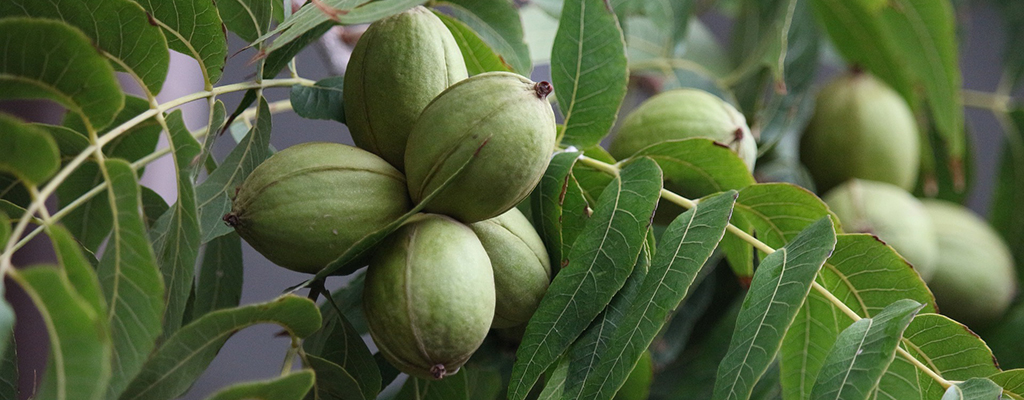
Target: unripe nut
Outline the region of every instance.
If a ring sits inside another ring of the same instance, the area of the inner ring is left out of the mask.
[[[920,201],[898,186],[881,182],[853,179],[833,189],[822,198],[839,219],[847,233],[872,233],[891,246],[911,264],[925,282],[929,281],[934,273],[938,252],[938,240],[931,220]]]
[[[387,361],[403,372],[425,379],[439,379],[457,372],[481,344],[488,332],[494,315],[495,295],[492,270],[485,250],[471,229],[449,217],[433,214],[421,214],[414,217],[385,240],[378,249],[368,267],[363,295],[364,312],[372,338]]]
[[[443,22],[427,8],[417,6],[405,12],[379,20],[370,25],[355,46],[345,74],[343,98],[347,124],[355,144],[382,157],[401,171],[404,167],[404,156],[408,135],[417,117],[433,98],[451,85],[468,77],[464,59],[453,36]]]
[[[922,200],[925,208],[933,222],[938,237],[938,254],[935,274],[928,285],[935,297],[940,312],[975,329],[983,328],[997,321],[1004,314],[1015,294],[1017,280],[1012,255],[998,234],[983,220],[964,207],[954,203],[936,200]]]
[[[800,143],[800,158],[811,174],[819,192],[823,192],[852,178],[857,178],[890,183],[910,191],[916,183],[920,159],[918,129],[913,114],[905,101],[899,94],[871,75],[864,73],[854,73],[835,80],[823,88],[818,95],[814,114],[808,124]]]
[[[414,202],[422,201],[466,165],[452,183],[433,198],[425,207],[425,211],[449,215],[465,223],[473,223],[500,215],[522,201],[537,184],[546,169],[555,145],[555,122],[553,112],[546,98],[553,88],[546,82],[536,83],[516,74],[504,72],[491,72],[474,76],[450,87],[435,98],[423,111],[409,136],[405,164],[410,194]]]
[[[549,257],[541,238],[525,216],[517,208],[513,208],[497,217],[471,224],[470,228],[476,233],[488,255],[493,269],[496,298],[495,314],[492,328],[508,328],[527,322],[538,307],[549,285],[551,272]]]
[[[255,168],[239,188],[232,204],[232,211],[223,218],[246,242],[272,262],[294,271],[315,273],[340,256],[359,239],[397,219],[411,208],[403,175],[384,160],[361,149],[334,143],[311,142],[293,146],[280,151]]]
[[[609,146],[609,152],[617,159],[625,159],[644,148],[667,140],[697,138],[705,138],[714,140],[727,146],[740,156],[750,171],[753,171],[757,155],[757,146],[743,115],[731,105],[714,95],[698,89],[677,89],[658,94],[645,101],[625,118]]]

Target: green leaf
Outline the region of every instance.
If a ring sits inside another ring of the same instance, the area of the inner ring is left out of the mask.
[[[40,266],[12,272],[8,274],[22,287],[35,304],[50,336],[50,359],[39,390],[35,397],[43,399],[99,399],[103,397],[108,381],[111,377],[110,363],[111,355],[111,345],[108,327],[103,315],[97,314],[87,301],[77,294],[68,278],[59,269],[48,266]]]
[[[108,193],[110,208],[115,211],[113,215],[113,231],[97,268],[97,272],[108,308],[106,318],[110,325],[114,351],[113,364],[113,374],[107,392],[107,397],[116,397],[139,370],[151,351],[161,330],[161,320],[164,308],[164,286],[153,251],[148,241],[140,212],[141,204],[139,190],[134,171],[126,161],[109,158],[105,163],[111,189]]]
[[[344,123],[346,122],[342,98],[344,76],[335,76],[318,81],[314,86],[308,86],[296,84],[292,86],[290,94],[290,101],[295,112],[301,117],[311,119],[329,119]]]
[[[331,293],[331,299],[335,302],[332,304],[328,303],[321,306],[321,310],[322,314],[327,315],[327,309],[334,311],[333,304],[336,304],[346,319],[361,336],[369,332],[365,319],[362,306],[363,290],[365,279],[365,270],[352,275],[344,287],[338,289]]]
[[[620,319],[616,321],[606,349],[598,353],[599,361],[593,369],[588,368],[581,390],[584,398],[611,399],[627,379],[637,362],[649,347],[666,322],[670,312],[677,307],[686,295],[694,279],[724,235],[737,193],[731,191],[700,201],[697,207],[676,218],[662,236],[650,270],[639,289],[638,294]],[[567,383],[567,390],[573,387],[573,383]]]
[[[195,140],[186,126],[180,110],[175,110],[166,118],[170,139],[170,146],[176,168],[178,200],[156,222],[149,233],[166,288],[166,306],[163,316],[163,332],[161,337],[166,339],[180,328],[187,300],[192,289],[200,242],[195,190],[191,179],[193,164],[201,150],[200,144]]]
[[[11,232],[11,221],[6,213],[2,210],[0,210],[0,243],[6,244],[10,236]]]
[[[53,243],[53,248],[59,262],[63,269],[68,281],[82,300],[91,307],[93,312],[101,318],[106,315],[107,307],[96,272],[89,260],[82,251],[81,247],[64,227],[59,225],[52,225],[47,228],[47,232]]]
[[[612,337],[616,332],[615,327],[626,318],[626,314],[637,299],[641,287],[648,274],[651,262],[651,241],[646,241],[633,269],[623,286],[615,295],[601,314],[597,316],[587,329],[571,346],[566,355],[569,361],[569,368],[563,383],[561,398],[569,400],[581,398],[584,383],[591,375],[592,370],[601,360],[601,355],[612,352],[615,347],[610,347]]]
[[[1024,398],[1024,369],[1015,369],[1011,370],[1003,371],[989,377],[992,381],[1003,388],[1006,394],[1015,399],[1019,399]]]
[[[992,2],[998,11],[998,15],[1004,20],[1003,27],[1006,32],[1004,41],[1007,43],[1021,43],[1024,38],[1024,4],[1013,0],[996,0]],[[1011,48],[1005,48],[1003,51],[1003,68],[1008,79],[1011,88],[1017,88],[1024,77],[1024,55]]]
[[[160,194],[149,188],[141,185],[141,197],[145,224],[148,229],[152,229],[153,224],[169,209],[169,207]]]
[[[171,49],[194,58],[198,63],[208,85],[217,82],[222,74],[227,54],[226,34],[217,8],[213,2],[202,0],[177,0],[172,2],[157,0],[134,0],[144,8],[166,33],[167,43]]]
[[[445,0],[435,5],[442,7],[452,16],[476,33],[481,40],[500,57],[502,63],[510,67],[512,71],[524,76],[529,76],[532,69],[531,61],[525,40],[519,14],[513,3],[503,0]]]
[[[7,43],[17,43],[17,46],[4,46],[0,53],[0,82],[5,88],[0,93],[0,99],[35,98],[55,101],[88,121],[95,130],[109,124],[124,104],[124,96],[114,75],[114,71],[106,59],[97,52],[89,38],[75,28],[58,21],[19,17],[0,20],[0,37],[4,37]]]
[[[961,82],[958,60],[954,9],[949,1],[911,0],[898,0],[890,2],[815,0],[815,9],[836,47],[849,62],[863,66],[895,88],[917,111],[922,109],[915,92],[917,87],[922,89],[936,127],[949,147],[952,157],[958,160],[964,155],[965,145],[963,114],[959,93]]]
[[[975,377],[991,376],[999,372],[991,352],[982,340],[965,326],[944,316],[937,314],[919,314],[904,333],[904,339],[900,346],[910,354],[947,380],[965,380]],[[898,355],[880,382],[877,390],[879,398],[908,399],[915,398],[932,399],[941,397],[944,390],[941,385],[908,361],[902,355]]]
[[[545,375],[545,386],[539,395],[537,400],[561,400],[563,395],[565,382],[570,364],[568,358],[564,357],[555,363],[553,367]]]
[[[629,54],[631,62],[659,58],[675,58],[678,52],[678,45],[686,35],[694,1],[690,0],[679,1],[663,0],[649,0],[635,3],[634,7],[621,13],[626,40],[629,45]],[[624,5],[629,3],[620,1],[616,3]]]
[[[301,370],[275,379],[237,384],[228,387],[207,398],[207,400],[301,400],[311,388],[315,379],[313,371],[307,370]]]
[[[266,54],[271,54],[313,30],[325,29],[324,25],[328,28],[335,23],[345,25],[352,25],[369,23],[404,11],[410,8],[425,2],[425,0],[321,0],[315,3],[311,2],[306,4],[274,29],[256,39],[255,42],[259,43],[279,34],[263,51]]]
[[[908,298],[892,303],[874,317],[862,319],[854,323],[840,333],[825,359],[811,394],[811,399],[867,399],[894,358],[897,346],[902,338],[902,334],[918,311],[925,306]]]
[[[327,400],[373,400],[376,396],[376,391],[368,398],[360,381],[348,371],[337,364],[312,354],[307,354],[308,367],[316,372],[316,383],[306,399]]]
[[[768,368],[782,344],[783,335],[793,322],[800,306],[809,293],[813,279],[836,245],[835,229],[830,218],[822,217],[801,232],[788,244],[765,258],[755,273],[739,314],[728,352],[719,367],[713,399],[749,399],[755,384]]]
[[[816,281],[861,317],[874,317],[885,307],[902,299],[910,299],[926,305],[922,312],[935,312],[935,301],[927,287],[910,265],[890,247],[871,235],[861,234],[839,234],[834,252],[821,269]],[[800,309],[795,321],[786,334],[780,356],[783,391],[786,398],[808,399],[826,355],[841,331],[854,322],[819,292],[812,291]]]
[[[980,378],[972,378],[949,387],[941,398],[943,400],[997,400],[1001,399],[1002,389],[995,383],[989,379],[978,377]]]
[[[39,184],[44,182],[56,172],[60,166],[60,162],[57,144],[46,131],[36,126],[22,122],[11,116],[0,113],[0,171],[9,172],[21,180],[33,184]],[[4,79],[2,73],[0,73],[0,80]],[[0,30],[4,24],[0,22]]]
[[[285,295],[269,302],[213,311],[183,327],[172,336],[148,359],[141,372],[131,383],[119,399],[126,400],[140,399],[155,400],[176,398],[185,392],[206,368],[229,337],[241,329],[260,323],[272,323],[282,326],[292,337],[305,338],[320,328],[321,317],[314,303],[307,299],[289,295]]]
[[[19,377],[17,347],[13,332],[9,333],[8,343],[5,345],[7,349],[0,359],[0,398],[7,399],[19,399]]]
[[[988,217],[988,221],[1000,234],[1006,242],[1013,255],[1018,267],[1018,282],[1024,282],[1024,228],[1024,209],[1016,206],[1015,200],[1024,196],[1024,109],[1013,109],[1008,114],[1008,132],[1005,132],[1006,138],[1003,142],[1003,149],[998,169],[996,185]]]
[[[0,15],[6,16],[19,15],[55,19],[60,20],[80,30],[95,42],[97,47],[108,57],[115,61],[118,69],[129,70],[140,79],[151,93],[156,94],[160,92],[167,74],[170,57],[167,47],[167,43],[159,27],[150,24],[146,11],[136,3],[128,0],[112,0],[91,2],[69,1],[62,2],[23,0],[12,0],[0,4]]]
[[[270,79],[275,77],[286,68],[292,59],[300,52],[316,41],[335,25],[332,21],[327,21],[315,26],[293,40],[267,55],[263,68],[263,79]]]
[[[205,160],[205,168],[207,172],[211,172],[217,168],[217,164],[215,160],[211,155],[213,146],[217,139],[223,132],[224,126],[227,117],[224,102],[218,99],[214,104],[209,117],[210,124],[207,127],[207,134],[204,138],[202,150],[199,156],[201,160]],[[193,171],[193,181],[203,169],[203,168],[196,167]]]
[[[447,27],[452,34],[461,51],[468,71],[470,75],[474,75],[490,71],[510,71],[511,67],[482,40],[471,28],[464,23],[454,18],[436,11],[434,12],[438,17]]]
[[[243,269],[241,240],[237,233],[233,232],[214,239],[207,244],[203,252],[203,257],[196,290],[196,296],[192,318],[194,319],[216,310],[238,306],[241,297],[243,277]]]
[[[215,238],[233,231],[230,227],[223,223],[222,217],[231,210],[231,200],[235,194],[235,190],[257,166],[270,156],[269,143],[272,127],[269,106],[264,98],[260,98],[254,125],[245,138],[229,154],[222,164],[210,174],[208,178],[196,188],[196,197],[198,201],[199,220],[202,243],[206,243]]]
[[[621,288],[632,270],[645,238],[661,188],[661,173],[656,163],[648,159],[640,159],[625,167],[602,195],[593,215],[574,244],[569,256],[569,264],[556,275],[538,309],[528,324],[514,364],[509,392],[509,400],[521,400],[525,397],[541,374],[559,357],[611,300],[615,292]]]
[[[552,265],[559,269],[567,265],[571,246],[582,230],[591,212],[589,205],[583,196],[582,190],[572,174],[572,170],[580,155],[580,152],[561,152],[554,155],[544,175],[531,196],[531,204],[538,232],[546,245]]]
[[[552,80],[565,126],[560,135],[560,143],[582,147],[587,147],[598,143],[606,136],[613,125],[626,92],[628,72],[624,40],[615,15],[603,0],[569,1],[564,5],[552,51],[551,60]]]
[[[61,220],[75,236],[90,251],[96,252],[111,232],[112,222],[112,213],[105,196],[97,195],[72,211]],[[156,147],[163,127],[153,117],[135,126],[114,139],[104,147],[104,154],[110,157],[119,158],[134,162],[152,153]],[[63,208],[105,181],[97,163],[89,161],[74,171],[57,190],[59,203]],[[88,140],[81,134],[55,128],[49,128],[51,135],[58,139],[64,157],[77,157],[88,145]],[[111,126],[117,126],[150,109],[148,101],[132,96],[125,96],[125,106],[112,121]],[[86,128],[83,120],[72,114],[67,114],[63,122],[64,126],[78,132],[85,132]],[[142,174],[141,168],[137,173]],[[107,132],[103,131],[100,136]]]
[[[462,367],[462,372],[438,381],[432,381],[411,377],[406,381],[401,390],[392,400],[470,400],[470,392],[468,374],[466,371],[466,367]]]
[[[372,355],[360,336],[343,315],[338,313],[329,303],[322,313],[324,317],[324,326],[305,341],[303,346],[307,354],[321,358],[318,363],[311,360],[311,365],[318,373],[316,389],[321,399],[344,398],[346,393],[360,393],[363,399],[375,399],[382,388],[381,375]],[[320,371],[331,373],[325,375]]]
[[[632,158],[648,157],[656,161],[663,170],[668,189],[685,197],[696,198],[727,190],[738,190],[756,183],[745,164],[734,151],[709,139],[695,138],[689,139],[664,141],[640,150]]]
[[[276,0],[221,0],[215,2],[221,18],[226,28],[248,42],[252,42],[268,31],[271,21],[272,5]]]

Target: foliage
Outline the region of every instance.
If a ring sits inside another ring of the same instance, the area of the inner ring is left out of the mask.
[[[1024,400],[1024,374],[1019,353],[1022,305],[981,337],[940,313],[925,283],[893,249],[870,235],[844,233],[837,219],[807,184],[793,146],[813,110],[813,78],[831,48],[852,68],[875,74],[899,92],[924,124],[925,156],[919,185],[927,195],[961,199],[969,163],[963,104],[993,109],[1008,134],[991,219],[1009,243],[1024,278],[1024,213],[1017,204],[1024,190],[1024,110],[1008,96],[1024,74],[1020,52],[1006,53],[1006,78],[998,93],[961,97],[954,3],[946,0],[739,0],[721,3],[690,0],[311,0],[293,12],[290,0],[108,0],[60,1],[8,0],[0,3],[0,99],[45,99],[67,110],[63,125],[46,125],[0,113],[0,273],[28,294],[46,325],[51,350],[35,399],[173,399],[185,394],[232,334],[257,323],[277,324],[291,340],[280,377],[225,387],[210,399],[571,399],[658,398],[768,399],[868,398],[973,399],[1003,397]],[[399,373],[365,345],[366,324],[360,308],[364,256],[424,205],[361,239],[321,272],[269,302],[239,305],[243,271],[241,239],[220,219],[230,210],[235,188],[275,150],[270,146],[273,113],[292,110],[301,117],[345,124],[342,76],[302,78],[292,58],[333,26],[370,23],[425,3],[454,35],[471,74],[506,70],[526,75],[548,63],[559,121],[558,147],[541,181],[522,204],[547,247],[555,275],[534,317],[518,332],[494,331],[461,371],[439,382],[407,378],[398,390],[386,391]],[[646,148],[627,160],[614,160],[598,146],[646,90],[700,87],[737,106],[760,138],[758,169],[751,173],[732,151],[708,139],[671,140]],[[172,50],[197,60],[205,89],[176,99],[161,101]],[[0,398],[16,396],[18,375],[11,305],[0,299]],[[166,154],[173,160],[177,198],[169,205],[137,179],[146,165]],[[245,67],[253,81],[219,85],[229,52],[226,30],[248,42],[255,55]],[[55,265],[12,266],[13,255],[40,233],[49,236],[56,254]],[[698,18],[704,12],[733,17],[736,25],[728,48],[715,41]],[[211,109],[205,129],[189,130],[176,106],[205,101]],[[999,0],[1011,38],[1024,33],[1024,8],[1014,0]],[[624,386],[637,364],[655,360],[652,387]],[[239,134],[230,155],[217,161],[211,153],[215,139],[227,130]],[[241,91],[247,94],[230,115],[219,97]],[[323,281],[346,275],[349,285],[332,294],[323,290]],[[123,93],[118,77],[137,83],[141,98]],[[275,88],[290,89],[286,100],[272,101],[263,95]],[[994,361],[989,345],[1008,361],[1005,372]],[[310,300],[293,295],[308,287]],[[169,146],[156,147],[161,134]]]

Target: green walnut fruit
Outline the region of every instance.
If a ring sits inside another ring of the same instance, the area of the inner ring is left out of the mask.
[[[744,116],[731,105],[714,95],[698,89],[678,89],[660,93],[645,101],[625,118],[617,133],[609,145],[609,152],[617,159],[625,159],[642,149],[651,145],[668,140],[695,138],[708,138],[726,145],[740,156],[750,171],[753,171],[757,155],[757,146]]]
[[[411,209],[403,175],[380,157],[357,148],[335,143],[313,142],[293,146],[276,153],[252,171],[238,189],[230,212],[223,218],[246,242],[272,262],[298,272],[315,273],[339,257],[356,241],[394,221]]]
[[[538,307],[549,285],[551,272],[550,260],[542,240],[525,216],[515,207],[497,217],[471,224],[470,228],[474,231],[488,254],[493,269],[496,298],[496,307],[492,327],[500,329],[512,327],[528,321]]]
[[[463,57],[453,36],[441,20],[425,7],[417,6],[405,12],[372,23],[355,46],[345,74],[343,98],[347,125],[356,145],[380,156],[399,169],[403,169],[407,137],[417,117],[432,99],[448,87],[468,76]]]
[[[410,133],[405,161],[409,192],[414,202],[419,203],[466,165],[450,185],[436,195],[425,207],[425,211],[449,215],[465,223],[472,223],[495,217],[507,211],[524,199],[537,184],[546,169],[555,145],[555,122],[552,109],[546,98],[553,88],[546,82],[536,83],[516,74],[504,72],[492,72],[478,75],[457,83],[440,94],[423,111]]]
[[[488,332],[495,311],[495,292],[492,269],[486,251],[470,228],[446,216],[421,213],[386,239],[377,250],[368,267],[363,294],[363,307],[371,336],[385,358],[398,369],[411,375],[428,379],[439,379],[457,372],[480,345]]]
[[[833,189],[823,197],[830,208],[838,217],[844,229],[850,233],[869,233],[875,235],[891,246],[911,264],[924,281],[930,280],[934,272],[938,251],[938,242],[931,220],[920,201],[898,186],[887,183],[853,179]]]
[[[998,234],[984,221],[967,209],[957,204],[934,200],[922,201],[932,220],[937,233],[939,247],[935,274],[928,285],[934,294],[940,310],[943,314],[977,329],[997,321],[1007,309],[1016,291],[1016,277],[1012,255]]]
[[[801,139],[800,148],[801,161],[807,166],[819,191],[823,192],[852,178],[857,178],[890,183],[908,190],[912,189],[917,180],[920,157],[918,130],[913,114],[902,97],[875,77],[865,73],[854,73],[835,80],[822,89],[817,98],[815,111]]]

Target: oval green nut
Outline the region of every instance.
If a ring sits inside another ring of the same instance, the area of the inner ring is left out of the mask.
[[[940,312],[975,329],[983,328],[999,320],[1008,307],[1016,292],[1016,275],[1012,255],[998,234],[983,220],[967,209],[957,204],[938,200],[922,200],[925,208],[932,220],[938,236],[938,255],[935,274],[928,285],[936,299]]]
[[[496,298],[496,307],[492,328],[507,328],[519,325],[529,320],[538,307],[549,285],[551,272],[550,260],[543,241],[525,216],[517,208],[513,208],[497,217],[471,224],[470,227],[477,235],[488,255],[493,269]]]
[[[405,12],[372,23],[355,46],[345,74],[343,98],[347,126],[356,145],[380,156],[400,170],[404,169],[404,155],[408,135],[417,117],[433,98],[451,85],[468,77],[463,56],[453,36],[441,20],[425,7],[417,6]]]
[[[920,201],[898,186],[882,182],[853,179],[833,189],[822,198],[838,217],[845,231],[849,233],[872,233],[891,246],[911,264],[925,282],[930,280],[935,270],[935,265],[938,252],[938,242],[931,220]]]
[[[373,154],[354,147],[334,143],[312,142],[293,146],[276,153],[252,171],[239,188],[232,204],[232,211],[223,217],[246,242],[272,262],[294,271],[315,273],[339,257],[356,241],[399,218],[411,208],[403,175],[384,160]]]
[[[492,269],[485,250],[471,229],[449,217],[435,214],[421,214],[412,218],[382,243],[368,266],[363,295],[363,307],[371,336],[385,358],[398,369],[413,376],[428,379],[440,379],[457,372],[481,344],[488,332],[494,315],[495,293]]]
[[[854,73],[837,79],[825,86],[818,94],[815,111],[807,126],[800,143],[800,158],[810,172],[819,192],[824,192],[852,178],[865,179],[890,183],[907,190],[912,190],[917,180],[920,157],[918,129],[912,112],[902,97],[882,82],[867,73]]]
[[[631,156],[641,149],[667,140],[695,138],[708,138],[727,146],[740,156],[750,171],[753,171],[757,155],[756,143],[743,115],[730,104],[710,93],[697,89],[686,88],[667,91],[656,95],[645,101],[627,116],[609,145],[609,152],[617,159],[621,160]]]
[[[537,184],[546,169],[555,145],[555,122],[552,109],[546,98],[553,88],[546,82],[536,83],[516,74],[504,72],[491,72],[474,76],[458,83],[444,91],[425,108],[410,133],[405,163],[410,196],[418,204],[466,165],[455,179],[425,206],[425,211],[449,215],[465,223],[472,223],[495,217],[507,211],[524,199]]]

